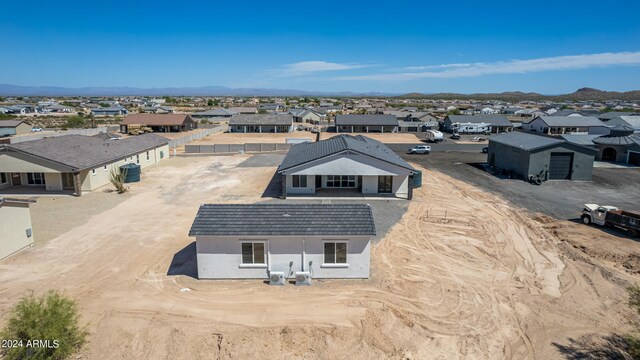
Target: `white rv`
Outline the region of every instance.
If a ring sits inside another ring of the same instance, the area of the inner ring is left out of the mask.
[[[482,133],[487,132],[491,130],[491,123],[458,123],[460,122],[451,124],[452,132],[465,133]]]
[[[429,142],[435,143],[436,142],[440,142],[444,140],[444,137],[442,132],[435,130],[427,130],[425,133],[425,140]]]

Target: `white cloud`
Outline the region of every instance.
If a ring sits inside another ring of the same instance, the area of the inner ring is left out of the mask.
[[[305,61],[285,65],[276,72],[282,76],[297,76],[320,72],[331,71],[339,71],[357,69],[368,67],[371,65],[369,65],[354,63],[343,63],[345,64],[322,61]]]
[[[606,53],[552,57],[524,60],[512,60],[488,63],[444,64],[439,65],[417,66],[404,68],[404,72],[337,77],[336,80],[365,80],[388,81],[401,81],[425,78],[449,78],[470,77],[497,74],[516,74],[549,71],[586,69],[600,67],[640,65],[640,52],[621,52],[617,53]]]

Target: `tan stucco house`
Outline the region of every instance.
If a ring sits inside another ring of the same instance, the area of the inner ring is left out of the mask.
[[[6,198],[0,197],[0,235],[0,260],[5,258],[25,248],[32,246],[34,242],[29,205],[36,202],[33,200]]]

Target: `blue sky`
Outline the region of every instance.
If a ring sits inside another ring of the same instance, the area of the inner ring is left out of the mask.
[[[272,88],[326,91],[391,92],[456,92],[533,91],[549,94],[570,92],[585,86],[618,91],[640,89],[640,1],[517,1],[469,2],[377,1],[269,2],[265,1],[205,2],[110,2],[38,1],[10,2],[2,0],[0,7],[5,15],[0,23],[0,41],[4,46],[0,61],[0,84],[77,87],[92,86],[179,87],[218,85],[232,87]]]

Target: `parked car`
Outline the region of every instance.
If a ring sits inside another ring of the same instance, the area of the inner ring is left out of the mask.
[[[408,152],[410,154],[429,154],[431,150],[431,146],[425,145],[419,145],[409,149]]]
[[[460,139],[460,137],[459,133],[453,133],[450,137],[451,139],[458,140]]]
[[[300,125],[298,125],[296,129],[298,131],[304,131],[304,126]]]
[[[30,130],[33,132],[40,132],[43,130],[39,127],[34,127]]]
[[[486,138],[479,136],[477,136],[473,138],[473,141],[482,142],[486,141]]]
[[[314,126],[311,130],[312,133],[319,133],[320,131],[319,127],[318,126]]]
[[[483,147],[482,149],[482,153],[488,153],[488,147]]]

